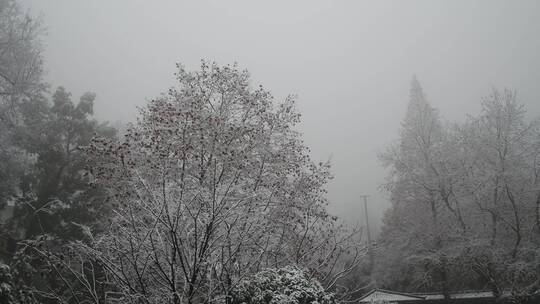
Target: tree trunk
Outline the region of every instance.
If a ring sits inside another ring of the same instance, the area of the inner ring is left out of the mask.
[[[516,234],[516,238],[514,247],[512,251],[512,257],[516,259],[518,249],[521,242],[522,237],[521,234],[520,221],[516,203],[515,199],[508,186],[507,184],[506,186],[506,190],[508,199],[509,199],[512,206],[512,209],[514,217],[515,225],[514,230]]]
[[[492,228],[490,244],[491,246],[495,245],[495,243],[497,235],[497,223],[498,225],[496,213],[494,211],[490,211],[491,216]]]

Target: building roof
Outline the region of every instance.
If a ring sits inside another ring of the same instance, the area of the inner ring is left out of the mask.
[[[494,298],[494,296],[493,292],[489,291],[464,291],[460,292],[455,292],[450,294],[450,299],[473,299],[490,298]],[[424,297],[424,299],[429,300],[440,300],[444,299],[444,295],[441,293],[413,293],[416,295]]]
[[[380,289],[374,289],[360,299],[359,303],[387,302],[390,303],[423,303],[421,302],[437,303],[445,299],[444,295],[441,293],[405,293]],[[462,292],[454,292],[449,295],[451,300],[470,300],[493,299],[495,298],[493,292],[489,291],[464,291]]]
[[[380,289],[374,289],[364,296],[358,301],[361,303],[368,303],[380,301],[395,302],[404,302],[411,301],[424,300],[424,297],[419,295],[405,293],[399,292]]]

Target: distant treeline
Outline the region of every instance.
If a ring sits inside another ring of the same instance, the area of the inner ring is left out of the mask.
[[[428,102],[418,81],[413,79],[410,94],[410,100],[399,141],[379,156],[390,172],[384,187],[390,195],[392,205],[385,216],[377,251],[373,278],[378,286],[405,291],[436,291],[447,292],[459,290],[488,289],[499,295],[505,289],[517,294],[533,294],[539,292],[540,266],[540,120],[528,119],[524,108],[517,100],[516,92],[512,90],[495,90],[482,100],[482,110],[479,115],[469,116],[464,123],[443,123],[436,110]]]

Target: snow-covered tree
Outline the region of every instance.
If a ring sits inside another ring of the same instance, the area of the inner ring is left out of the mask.
[[[474,239],[487,244],[495,254],[491,255],[493,260],[482,265],[491,267],[479,268],[483,276],[487,276],[494,284],[500,287],[510,284],[514,287],[521,288],[532,282],[531,277],[539,278],[538,274],[534,275],[522,268],[533,267],[534,256],[538,257],[539,234],[537,218],[538,218],[539,195],[538,160],[540,153],[540,122],[536,120],[527,121],[525,110],[517,101],[515,92],[507,89],[501,92],[496,90],[482,101],[482,114],[476,117],[472,117],[459,129],[463,150],[463,182],[462,186],[472,202],[471,210],[478,215],[477,223],[484,223],[476,226]],[[507,277],[517,265],[518,277],[511,278]],[[527,255],[528,262],[522,261],[523,255]]]
[[[438,289],[445,293],[451,289],[472,288],[489,288],[499,295],[502,287],[530,292],[538,289],[538,215],[539,197],[538,158],[540,154],[540,125],[538,120],[527,121],[523,108],[516,101],[515,92],[508,90],[501,92],[496,90],[484,100],[481,115],[469,117],[465,123],[441,125],[435,112],[427,103],[418,82],[413,79],[410,102],[399,143],[382,155],[383,162],[391,171],[385,188],[390,192],[392,206],[385,216],[381,237],[381,254],[376,269],[378,283],[383,286],[413,291]]]
[[[393,277],[400,277],[392,271],[406,271],[417,274],[416,278],[403,278],[403,288],[417,288],[435,285],[442,290],[447,290],[447,257],[443,250],[452,237],[442,232],[456,231],[455,223],[462,223],[458,229],[464,229],[464,224],[459,204],[452,195],[453,176],[446,170],[452,160],[446,142],[448,135],[440,121],[437,110],[430,105],[417,79],[412,77],[408,108],[402,127],[400,141],[381,155],[382,162],[391,171],[384,188],[390,192],[392,205],[385,218],[382,235],[383,245],[386,249],[384,255],[380,257],[381,263],[394,265],[383,268],[384,275],[378,279],[382,284],[387,279],[394,281]],[[408,267],[412,267],[414,271],[401,269],[404,260]],[[455,217],[458,221],[448,220]]]
[[[227,298],[234,286],[247,275],[265,268],[293,264],[303,265],[331,286],[351,265],[336,268],[338,258],[345,255],[359,256],[350,234],[344,234],[334,218],[327,213],[324,187],[330,176],[328,163],[316,164],[310,160],[308,150],[295,127],[301,119],[294,106],[294,98],[290,95],[284,102],[276,103],[270,93],[261,87],[252,88],[249,83],[249,74],[232,66],[220,66],[203,62],[200,71],[189,72],[179,65],[177,74],[178,86],[142,108],[137,123],[130,127],[122,142],[97,137],[87,149],[94,165],[90,169],[96,184],[107,188],[116,210],[108,232],[96,239],[94,249],[127,301],[162,303],[166,298],[173,303],[209,301],[219,295]]]
[[[19,107],[21,100],[38,95],[42,92],[44,86],[42,82],[42,70],[43,70],[40,39],[43,32],[40,20],[23,13],[19,4],[14,0],[0,0],[0,131],[0,180],[0,209],[17,192],[18,182],[34,159],[14,143],[14,130],[21,125]]]
[[[43,33],[43,29],[39,19],[33,17],[23,13],[19,4],[14,0],[0,0],[0,103],[10,103],[10,106],[16,106],[17,101],[23,96],[30,96],[40,91],[42,87],[42,73],[43,69],[42,58],[42,51],[40,39]]]
[[[265,269],[241,281],[232,291],[232,304],[330,304],[335,303],[334,295],[325,291],[321,284],[315,279],[310,277],[307,272],[297,267],[291,266],[287,266],[279,269]]]

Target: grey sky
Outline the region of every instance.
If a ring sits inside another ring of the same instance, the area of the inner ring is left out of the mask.
[[[174,84],[175,63],[180,62],[190,69],[196,69],[201,59],[215,60],[222,64],[236,62],[251,72],[254,84],[262,84],[280,98],[292,93],[299,94],[299,108],[303,116],[302,130],[316,160],[332,158],[334,179],[329,186],[329,197],[336,212],[354,221],[362,215],[359,194],[370,194],[370,213],[378,220],[388,204],[377,188],[385,177],[375,155],[397,137],[407,103],[411,74],[417,74],[430,101],[447,120],[461,120],[469,113],[478,113],[480,97],[489,93],[491,86],[516,88],[520,99],[535,117],[540,113],[540,1],[263,1],[219,1],[49,0],[22,0],[32,13],[41,13],[48,30],[45,55],[48,81],[55,86],[62,85],[78,96],[85,91],[97,92],[96,113],[100,119],[129,121],[133,119],[136,108]]]

